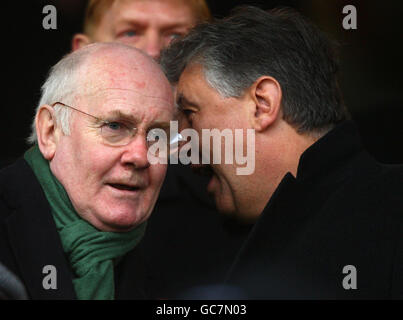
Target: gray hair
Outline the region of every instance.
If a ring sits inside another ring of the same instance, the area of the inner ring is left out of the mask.
[[[295,128],[300,133],[323,133],[348,117],[342,98],[337,79],[338,63],[333,43],[318,29],[295,11],[289,9],[275,10],[267,12],[255,7],[240,7],[230,17],[212,22],[198,25],[185,37],[175,42],[162,53],[161,62],[163,69],[171,83],[178,83],[181,74],[187,66],[197,63],[202,66],[206,82],[224,98],[239,97],[261,76],[271,76],[279,82],[283,92],[282,107],[284,120]]]
[[[36,109],[35,116],[31,126],[31,134],[26,141],[31,144],[35,144],[37,141],[37,136],[35,122],[36,115],[42,105],[51,105],[56,102],[62,102],[66,104],[74,104],[75,97],[79,94],[80,84],[80,80],[78,76],[80,68],[84,63],[88,56],[99,50],[113,46],[128,47],[124,45],[108,43],[93,43],[66,55],[56,64],[51,68],[47,78],[41,88],[41,97],[38,105]],[[71,110],[60,105],[55,105],[54,109],[56,113],[54,113],[57,125],[59,125],[64,135],[70,135],[70,120]]]

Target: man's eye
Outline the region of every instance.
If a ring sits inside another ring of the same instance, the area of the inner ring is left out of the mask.
[[[107,122],[109,123],[105,123],[104,126],[106,128],[109,130],[113,131],[117,131],[123,129],[124,129],[125,126],[121,123],[117,122]]]
[[[176,33],[171,34],[169,36],[170,40],[174,40],[178,39],[182,37],[182,34]]]
[[[182,109],[182,113],[187,117],[191,116],[194,112],[193,110],[187,109]]]
[[[137,35],[137,32],[133,30],[130,30],[123,33],[123,35],[127,37],[133,37]]]

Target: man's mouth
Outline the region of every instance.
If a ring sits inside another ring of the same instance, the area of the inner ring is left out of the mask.
[[[194,164],[192,164],[191,166],[193,171],[197,174],[202,176],[211,177],[214,175],[214,172],[210,165]]]
[[[210,193],[214,193],[214,191],[218,182],[218,180],[217,176],[214,171],[210,165],[199,165],[201,164],[196,165],[192,164],[191,166],[193,171],[197,174],[208,177],[209,178],[209,182],[207,186],[207,191]]]
[[[140,187],[138,186],[129,185],[125,184],[115,183],[108,183],[108,185],[116,189],[124,191],[136,191],[140,190]]]

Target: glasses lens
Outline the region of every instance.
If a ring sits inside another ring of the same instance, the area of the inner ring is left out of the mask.
[[[127,126],[121,123],[117,122],[109,122],[104,124],[101,128],[101,135],[105,143],[114,146],[121,146],[129,144],[135,134],[136,130],[135,128],[131,129]],[[183,143],[183,138],[179,133],[171,137],[169,130],[165,130],[160,128],[154,128],[149,131],[147,135],[147,144],[149,149],[152,145],[156,149],[160,151],[165,150],[171,153],[176,152],[181,144]]]
[[[131,140],[131,139],[134,134],[127,126],[121,123],[117,122],[109,122],[104,124],[101,128],[101,135],[104,141],[108,144],[115,146],[128,144]]]

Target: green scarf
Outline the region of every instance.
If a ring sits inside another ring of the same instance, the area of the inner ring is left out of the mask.
[[[98,230],[80,217],[75,210],[64,188],[51,172],[48,161],[42,155],[36,144],[23,155],[25,159],[31,167],[40,183],[50,205],[55,223],[60,236],[64,251],[67,255],[75,275],[73,282],[77,297],[81,300],[92,299],[104,300],[109,299],[114,299],[114,263],[137,245],[144,234],[146,223],[142,224],[133,230],[125,233],[103,232]]]

